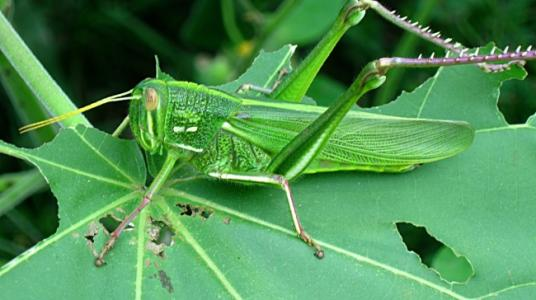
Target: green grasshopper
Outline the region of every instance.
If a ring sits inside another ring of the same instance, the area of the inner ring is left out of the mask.
[[[140,204],[114,231],[96,259],[96,266],[103,265],[105,256],[112,248],[125,227],[133,221],[172,175],[177,162],[190,164],[199,172],[211,178],[249,184],[262,184],[278,186],[285,192],[293,223],[298,236],[315,250],[315,256],[322,258],[324,253],[302,226],[289,182],[304,174],[354,170],[380,172],[407,172],[422,164],[449,158],[467,149],[472,143],[474,132],[468,122],[403,118],[367,113],[351,109],[365,93],[381,86],[388,70],[394,67],[428,67],[480,63],[485,70],[499,71],[526,58],[534,58],[536,54],[531,50],[497,54],[464,56],[464,47],[442,39],[388,11],[376,1],[364,0],[351,0],[344,6],[332,27],[300,66],[280,80],[273,89],[244,85],[234,94],[189,82],[178,81],[161,71],[157,60],[156,77],[145,79],[130,91],[106,98],[73,112],[23,127],[23,132],[51,124],[108,102],[130,100],[129,119],[131,129],[138,143],[148,155],[148,162],[159,166],[159,171],[146,191]],[[458,54],[456,57],[432,58],[383,58],[367,64],[349,89],[328,108],[300,103],[320,68],[344,33],[362,19],[370,7],[398,25],[418,30],[420,35]],[[248,90],[264,93],[265,97],[246,96]],[[488,65],[484,63],[506,61],[506,65]],[[128,123],[123,122],[121,129]]]

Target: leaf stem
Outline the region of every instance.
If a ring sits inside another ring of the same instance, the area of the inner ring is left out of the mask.
[[[33,93],[50,114],[55,115],[60,115],[76,109],[75,105],[53,79],[16,32],[3,14],[0,14],[0,50],[6,57],[10,63]],[[65,126],[72,126],[78,124],[83,124],[87,126],[92,126],[83,115],[79,115],[61,122]]]
[[[8,97],[21,125],[27,124],[48,118],[46,110],[41,105],[39,101],[34,95],[25,82],[13,68],[4,56],[0,52],[0,83],[3,87]],[[29,136],[34,146],[40,145],[51,140],[57,133],[56,128],[50,126],[37,131],[30,132]]]
[[[0,153],[14,157],[24,160],[27,160],[27,156],[25,155],[24,151],[14,146],[4,142],[0,140]]]
[[[255,55],[259,53],[263,46],[265,42],[270,36],[272,33],[297,4],[300,2],[296,0],[286,0],[281,4],[280,4],[275,13],[271,17],[267,23],[263,26],[260,32],[253,42],[254,48],[250,53],[249,57],[243,60],[241,66],[237,69],[244,70],[251,64],[254,59]]]
[[[225,31],[233,44],[237,45],[244,41],[244,38],[237,25],[236,20],[234,4],[234,0],[221,0],[221,5],[222,17]]]

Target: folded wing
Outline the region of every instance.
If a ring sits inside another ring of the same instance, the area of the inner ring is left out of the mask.
[[[457,154],[468,148],[472,142],[474,135],[473,129],[466,122],[393,117],[356,111],[350,111],[330,139],[328,144],[309,167],[306,173],[325,172],[343,169],[348,170],[362,170],[398,172],[413,168],[415,164],[427,163],[447,158]],[[303,105],[271,103],[257,103],[252,101],[252,103],[246,103],[229,121],[225,129],[245,139],[272,154],[276,153],[319,116],[327,108]]]

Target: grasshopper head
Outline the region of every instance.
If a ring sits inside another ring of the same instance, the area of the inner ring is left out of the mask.
[[[138,142],[144,150],[152,154],[161,153],[163,149],[164,133],[166,110],[168,99],[168,94],[166,84],[164,81],[156,79],[146,79],[140,83],[134,88],[132,93],[133,97],[139,97],[139,101],[132,101],[129,108],[130,124],[132,130]]]

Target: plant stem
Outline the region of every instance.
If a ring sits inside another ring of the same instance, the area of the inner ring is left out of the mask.
[[[47,185],[44,179],[37,169],[34,169],[29,171],[25,171],[18,173],[16,178],[11,186],[0,194],[0,216],[7,212],[31,195],[46,188]],[[8,174],[1,177],[6,179],[13,174]]]
[[[49,113],[53,115],[60,115],[76,109],[76,107],[69,98],[49,74],[16,32],[3,14],[0,14],[0,49],[7,59],[42,105],[46,108]],[[88,120],[82,115],[78,115],[61,122],[65,126],[72,126],[78,124],[83,124],[87,126],[91,126]]]
[[[0,54],[0,83],[3,86],[21,125],[27,124],[45,119],[48,117],[45,109],[40,105],[39,101],[28,87],[25,82],[8,62],[4,55]],[[28,133],[33,146],[38,146],[53,139],[56,134],[56,128],[50,126]]]
[[[173,63],[174,73],[183,77],[193,72],[193,63],[194,59],[192,55],[182,49],[179,48],[170,40],[128,11],[109,5],[105,5],[102,10],[104,15],[108,16],[111,20],[124,28],[137,39],[142,43],[154,50],[155,54],[162,56]]]
[[[235,9],[233,0],[221,0],[222,19],[223,19],[224,28],[228,36],[233,44],[237,45],[244,41],[244,37],[240,31],[236,22]]]
[[[248,57],[242,61],[238,69],[243,71],[251,64],[255,57],[259,52],[262,48],[265,42],[272,33],[297,4],[300,2],[296,0],[286,0],[281,4],[280,4],[276,11],[269,20],[267,24],[265,24],[258,35],[253,42],[254,48],[250,53]]]

